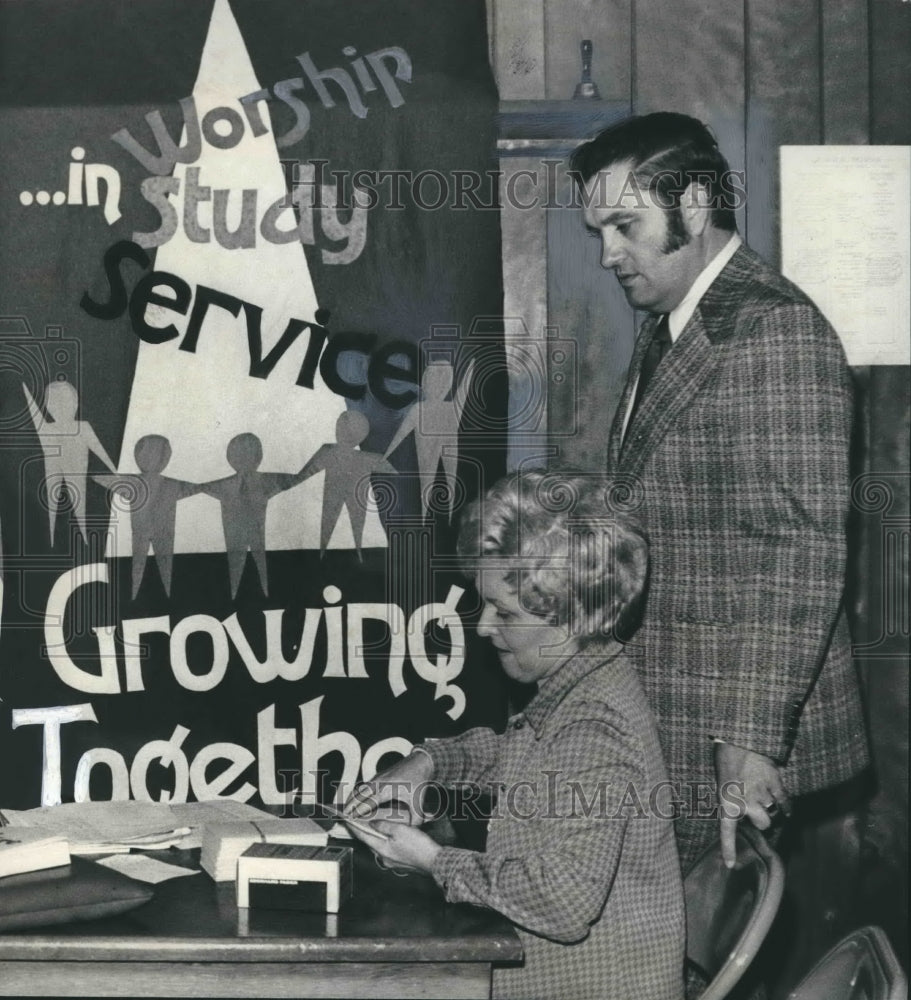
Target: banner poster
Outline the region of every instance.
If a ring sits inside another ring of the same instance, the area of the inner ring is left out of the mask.
[[[459,510],[504,471],[507,404],[495,150],[496,92],[488,62],[484,5],[472,0],[184,0],[2,2],[0,225],[0,476],[4,587],[0,636],[0,805],[18,808],[93,800],[189,801],[225,797],[265,806],[336,801],[421,739],[504,721],[505,697],[489,645],[474,635],[478,598],[454,558]]]

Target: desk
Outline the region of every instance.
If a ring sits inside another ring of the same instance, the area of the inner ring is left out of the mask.
[[[520,960],[523,950],[511,924],[497,914],[464,904],[447,904],[432,879],[419,875],[400,877],[379,869],[366,849],[355,851],[355,894],[338,915],[300,913],[293,911],[237,910],[234,883],[214,883],[205,872],[157,884],[153,900],[117,918],[63,925],[40,932],[10,932],[0,935],[0,991],[3,995],[82,996],[283,997],[489,997],[492,962]],[[159,852],[153,856],[189,866],[198,866],[198,851]]]

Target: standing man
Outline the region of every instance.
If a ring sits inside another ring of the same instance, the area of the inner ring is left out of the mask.
[[[868,763],[863,718],[842,598],[845,574],[852,392],[845,356],[834,331],[809,299],[747,248],[737,234],[732,204],[741,190],[706,126],[682,114],[659,113],[620,122],[577,149],[570,162],[582,191],[586,226],[601,243],[601,265],[614,273],[632,307],[650,314],[640,331],[609,441],[609,472],[635,481],[651,543],[651,574],[643,622],[629,646],[656,714],[671,779],[679,784],[678,844],[684,873],[719,833],[726,862],[733,865],[737,817],[732,802],[760,829],[768,828],[776,810],[790,811],[789,798],[836,784],[857,773]]]

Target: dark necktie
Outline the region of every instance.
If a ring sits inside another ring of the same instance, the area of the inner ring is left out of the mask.
[[[641,368],[634,401],[627,427],[631,426],[646,394],[650,383],[662,360],[671,346],[671,339],[668,319],[667,315],[663,315],[657,325],[651,342],[644,356]]]

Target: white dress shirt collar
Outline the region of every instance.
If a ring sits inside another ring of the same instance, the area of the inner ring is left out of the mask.
[[[668,319],[671,339],[674,343],[692,316],[700,300],[743,242],[738,234],[734,233],[727,243],[709,263],[698,276],[683,299],[669,314]]]

